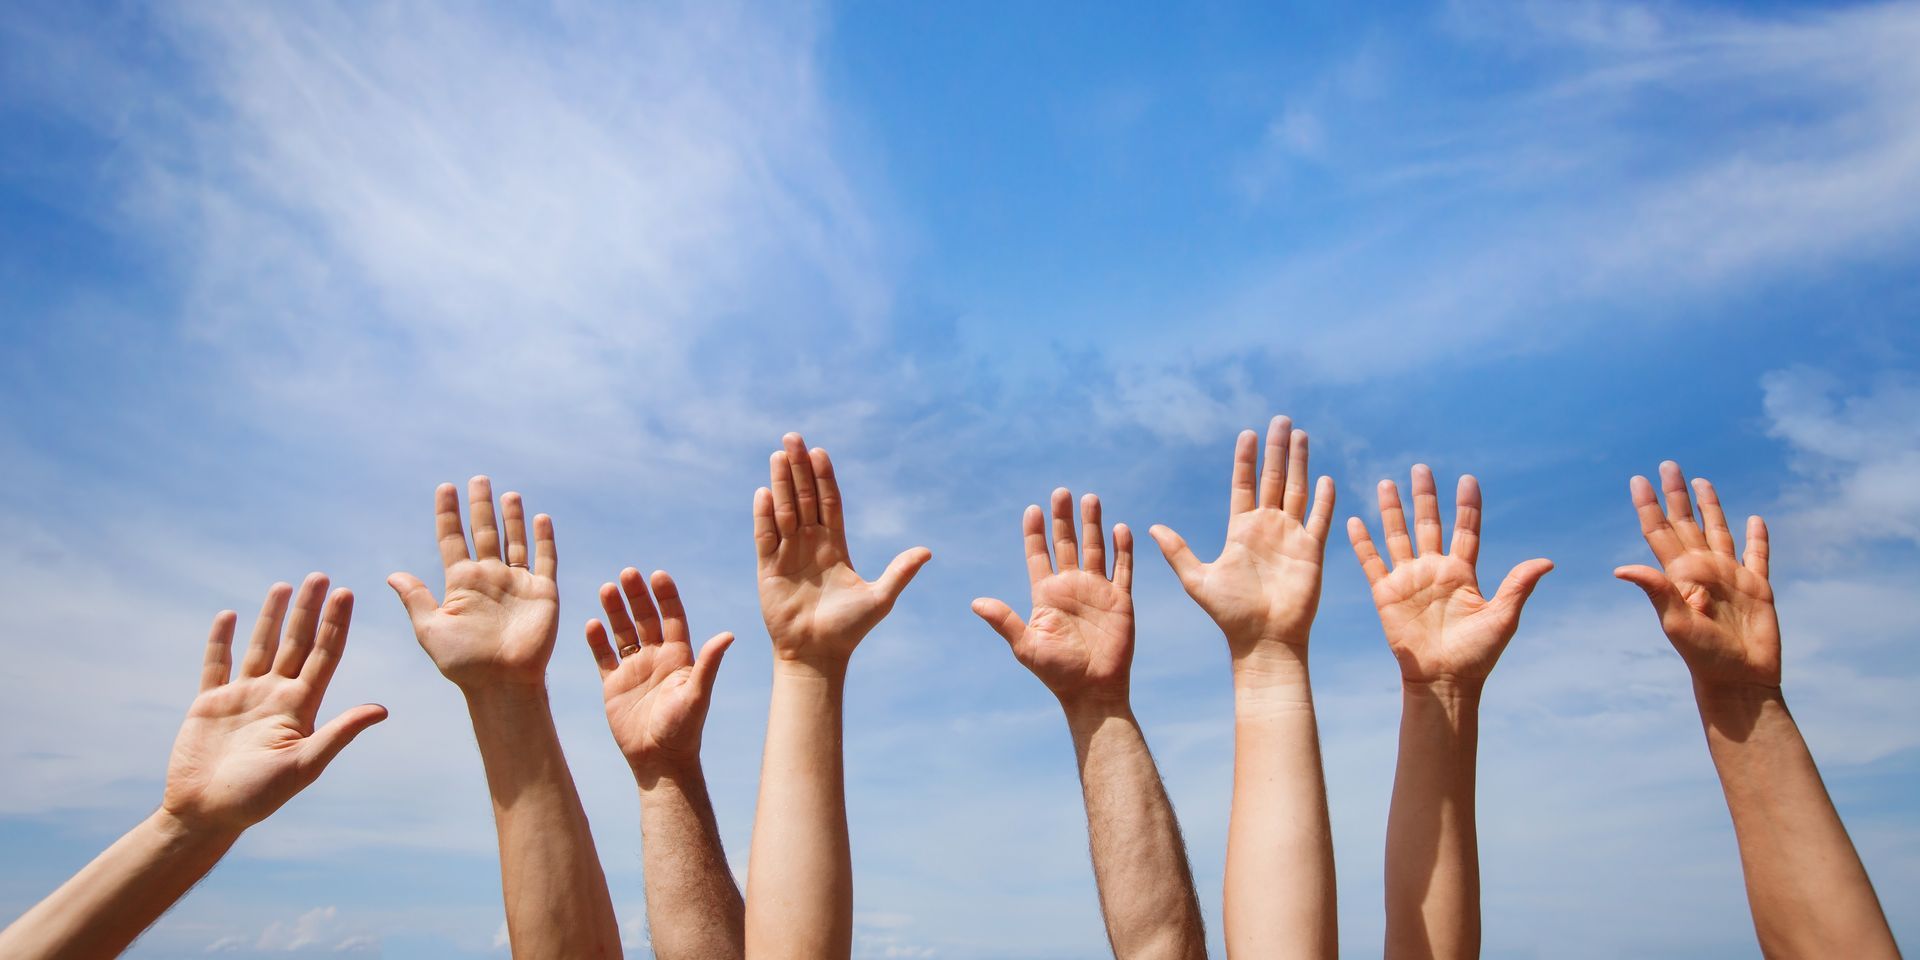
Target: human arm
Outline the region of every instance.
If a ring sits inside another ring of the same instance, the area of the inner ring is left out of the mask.
[[[1082,502],[1083,537],[1076,538],[1071,493],[1061,488],[1052,495],[1053,560],[1049,556],[1045,519],[1038,505],[1026,508],[1023,529],[1033,608],[1025,621],[1003,601],[975,599],[972,609],[1008,642],[1016,658],[1044,683],[1060,703],[1073,738],[1086,808],[1093,866],[1110,943],[1117,958],[1194,958],[1206,956],[1203,923],[1177,820],[1130,705],[1130,670],[1134,639],[1132,598],[1133,540],[1125,524],[1113,530],[1114,563],[1109,575],[1098,498],[1090,494]]]
[[[1614,574],[1646,591],[1672,644],[1687,664],[1705,734],[1735,828],[1752,915],[1762,952],[1769,957],[1897,957],[1899,953],[1871,882],[1825,788],[1812,757],[1788,709],[1781,687],[1781,640],[1769,575],[1769,543],[1765,522],[1756,515],[1747,520],[1745,557],[1739,555],[1715,488],[1703,478],[1692,482],[1701,508],[1697,519],[1684,475],[1676,464],[1666,461],[1659,470],[1666,503],[1664,513],[1650,481],[1635,476],[1629,487],[1645,538],[1661,568],[1635,564],[1617,569]]]
[[[545,671],[556,637],[558,609],[554,531],[548,516],[535,516],[531,563],[521,496],[509,491],[500,501],[502,525],[496,519],[489,479],[475,476],[469,483],[472,553],[463,532],[455,487],[444,483],[435,492],[436,531],[446,579],[445,596],[437,603],[427,586],[411,574],[397,573],[388,579],[405,606],[421,646],[465,697],[485,771],[497,828],[509,939],[516,958],[618,957],[621,953],[617,924],[590,830],[559,742],[547,695]]]
[[[232,676],[231,650],[237,615],[227,610],[215,618],[203,659],[200,690],[175,741],[161,806],[45,899],[0,932],[0,956],[30,960],[92,960],[117,956],[215,866],[244,830],[272,814],[319,775],[347,743],[388,714],[380,705],[358,705],[316,730],[317,711],[346,644],[353,596],[343,588],[327,599],[327,577],[316,572],[305,579],[297,595],[287,583],[272,587],[257,621],[237,678]]]

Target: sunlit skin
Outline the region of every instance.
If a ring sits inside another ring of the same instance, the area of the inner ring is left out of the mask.
[[[1060,488],[1051,497],[1051,546],[1045,512],[1029,505],[1021,521],[1031,592],[1031,611],[1025,620],[1002,600],[977,598],[971,608],[1006,641],[1017,660],[1035,674],[1061,704],[1073,737],[1087,812],[1093,864],[1110,943],[1117,958],[1204,958],[1204,929],[1177,821],[1130,705],[1130,670],[1134,640],[1132,532],[1123,524],[1113,527],[1113,558],[1109,569],[1099,499],[1090,493],[1080,503],[1081,532],[1076,536],[1072,494]]]
[[[1398,487],[1385,479],[1378,486],[1379,514],[1391,564],[1380,556],[1361,518],[1348,520],[1349,539],[1370,585],[1385,636],[1402,672],[1403,706],[1399,750],[1388,828],[1386,870],[1386,956],[1391,957],[1477,957],[1480,949],[1479,875],[1474,807],[1479,700],[1485,682],[1518,627],[1523,605],[1553,564],[1541,557],[1516,564],[1491,598],[1482,594],[1477,575],[1482,505],[1477,479],[1464,475],[1457,485],[1452,542],[1444,552],[1441,513],[1432,471],[1423,464],[1412,468],[1414,525],[1410,534]]]
[[[1767,527],[1759,515],[1747,518],[1745,551],[1740,554],[1715,488],[1703,478],[1692,481],[1693,498],[1679,465],[1666,461],[1658,470],[1666,509],[1647,478],[1634,476],[1628,490],[1644,537],[1659,566],[1633,565],[1616,568],[1614,576],[1640,587],[1652,602],[1664,632],[1687,666],[1706,736],[1735,828],[1752,915],[1762,953],[1769,958],[1884,958],[1900,956],[1869,878],[1827,792],[1781,691],[1781,638],[1769,576],[1770,553]]]
[[[602,679],[606,715],[613,737],[634,773],[640,793],[649,947],[662,960],[744,956],[744,903],[727,863],[700,762],[701,737],[722,658],[734,637],[724,632],[706,641],[695,659],[687,615],[677,584],[664,570],[646,578],[631,566],[620,573],[617,583],[604,583],[598,593],[605,619],[587,622],[586,638]]]
[[[1308,639],[1320,596],[1323,560],[1334,502],[1334,485],[1323,476],[1309,493],[1309,436],[1285,416],[1270,420],[1263,464],[1255,432],[1241,432],[1235,443],[1225,539],[1217,559],[1203,563],[1173,529],[1158,525],[1149,530],[1186,590],[1217,624],[1231,651],[1235,692],[1234,786],[1224,885],[1225,941],[1230,957],[1334,957],[1338,950],[1334,861],[1329,817],[1308,668]]]
[[[809,449],[799,434],[789,433],[769,459],[769,485],[754,492],[753,508],[760,605],[774,652],[774,677],[750,860],[746,907],[746,951],[754,957],[845,958],[851,954],[853,889],[846,819],[841,743],[842,696],[849,659],[863,638],[889,613],[903,590],[932,554],[922,546],[899,553],[877,579],[868,582],[855,571],[847,547],[844,503],[832,461],[824,449]]]
[[[327,597],[328,578],[315,572],[297,590],[282,582],[269,591],[235,676],[231,652],[238,615],[228,610],[216,616],[204,651],[199,691],[175,740],[160,808],[47,898],[0,933],[0,956],[11,958],[105,958],[115,956],[205,875],[246,829],[267,818],[315,780],[355,736],[387,716],[385,708],[371,704],[354,707],[316,729],[321,702],[343,654],[353,607],[352,593],[342,589]]]
[[[510,491],[502,497],[497,518],[489,478],[473,477],[468,486],[471,552],[453,485],[443,484],[435,490],[435,531],[447,586],[439,602],[418,577],[396,572],[388,580],[408,612],[419,644],[466,698],[492,797],[499,843],[509,937],[515,957],[615,957],[621,955],[617,923],[588,825],[557,737],[545,688],[545,670],[556,640],[559,606],[554,524],[545,514],[534,517],[531,548],[521,496]]]

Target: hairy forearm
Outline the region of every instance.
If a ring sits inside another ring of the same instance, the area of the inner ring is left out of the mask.
[[[498,834],[507,922],[514,956],[526,958],[620,957],[621,953],[617,922],[586,818],[560,746],[544,688],[468,691],[467,699],[490,790]]]
[[[1898,952],[1870,880],[1827,793],[1814,762],[1778,688],[1695,689],[1707,740],[1735,827],[1752,914],[1762,950],[1768,957],[1898,957]]]
[[[236,841],[237,835],[193,830],[162,812],[156,812],[109,847],[67,882],[0,933],[0,956],[30,960],[87,960],[117,956],[207,873]]]
[[[850,955],[852,935],[852,878],[845,808],[841,729],[845,663],[820,666],[776,659],[767,733],[751,851],[745,914],[747,951],[752,957],[844,958]]]
[[[1337,920],[1333,847],[1314,708],[1305,656],[1289,654],[1260,663],[1236,661],[1234,780],[1226,859],[1224,904],[1227,955],[1252,958],[1337,956]]]
[[[674,769],[637,771],[640,790],[646,896],[652,954],[662,960],[689,958],[739,958],[744,956],[744,903],[728,865],[702,770],[697,760]]]
[[[1478,715],[1480,689],[1478,683],[1403,683],[1403,709],[1398,758],[1387,833],[1386,876],[1386,957],[1476,957],[1480,948],[1479,870],[1474,806]]]
[[[1093,703],[1065,706],[1077,754],[1086,807],[1093,864],[1109,938],[1117,959],[1205,957],[1203,924],[1176,818],[1144,739],[1129,708],[1123,704]]]

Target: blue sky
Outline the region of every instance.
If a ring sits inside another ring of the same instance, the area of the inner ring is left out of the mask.
[[[1535,554],[1556,560],[1490,686],[1483,721],[1480,815],[1488,957],[1751,956],[1734,844],[1678,662],[1639,595],[1607,572],[1642,556],[1625,482],[1670,456],[1773,524],[1792,702],[1902,939],[1918,934],[1920,673],[1910,607],[1920,575],[1920,59],[1920,4],[1456,3],[1428,5],[913,5],[567,4],[453,12],[429,5],[109,7],[28,2],[0,13],[0,480],[8,489],[0,564],[0,917],[28,906],[152,806],[208,617],[318,568],[363,596],[333,705],[379,700],[393,711],[315,787],[258,830],[134,951],[136,956],[504,956],[488,803],[458,698],[418,650],[382,579],[395,568],[432,573],[431,487],[483,471],[557,518],[565,615],[551,679],[565,741],[637,956],[645,956],[635,796],[601,719],[594,672],[579,633],[596,586],[627,563],[677,574],[699,631],[738,630],[709,725],[706,762],[729,852],[744,871],[767,689],[767,650],[751,591],[749,496],[781,431],[796,428],[837,455],[863,568],[919,542],[936,558],[857,658],[846,711],[861,957],[1066,958],[1104,951],[1067,736],[1046,695],[966,608],[975,595],[1023,598],[1017,516],[1056,484],[1103,494],[1110,519],[1174,525],[1204,554],[1219,542],[1233,433],[1286,411],[1308,429],[1346,517],[1416,460],[1481,477],[1487,500],[1484,577]],[[1348,954],[1378,952],[1382,837],[1393,761],[1397,678],[1349,550],[1334,542],[1314,647]],[[1179,810],[1215,931],[1231,757],[1226,650],[1148,544],[1140,561],[1136,705]]]

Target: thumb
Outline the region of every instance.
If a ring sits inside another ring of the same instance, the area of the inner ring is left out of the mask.
[[[980,598],[972,602],[971,609],[999,634],[1011,645],[1016,644],[1024,633],[1026,628],[1024,621],[1005,603],[996,599]]]
[[[387,582],[394,591],[405,608],[411,620],[416,623],[437,608],[438,604],[425,584],[418,578],[409,573],[397,572],[390,575]]]
[[[708,640],[701,648],[693,666],[693,678],[704,697],[710,697],[715,683],[722,658],[735,639],[734,634],[730,632],[723,632]]]
[[[363,731],[388,717],[387,708],[377,704],[364,704],[348,710],[317,730],[307,738],[308,750],[306,758],[316,775],[330,764],[337,755]]]
[[[1166,525],[1157,524],[1150,527],[1149,533],[1159,547],[1170,566],[1183,585],[1188,585],[1199,577],[1203,564],[1194,554],[1181,536]]]
[[[1639,587],[1644,591],[1663,620],[1679,598],[1674,586],[1662,571],[1646,565],[1630,565],[1617,568],[1612,572],[1615,577]]]
[[[874,583],[880,591],[889,607],[893,604],[918,572],[932,557],[931,551],[923,547],[913,547],[899,554]]]
[[[1551,560],[1543,558],[1536,558],[1524,561],[1514,567],[1503,581],[1495,594],[1494,602],[1511,607],[1516,617],[1540,580],[1555,567]]]

